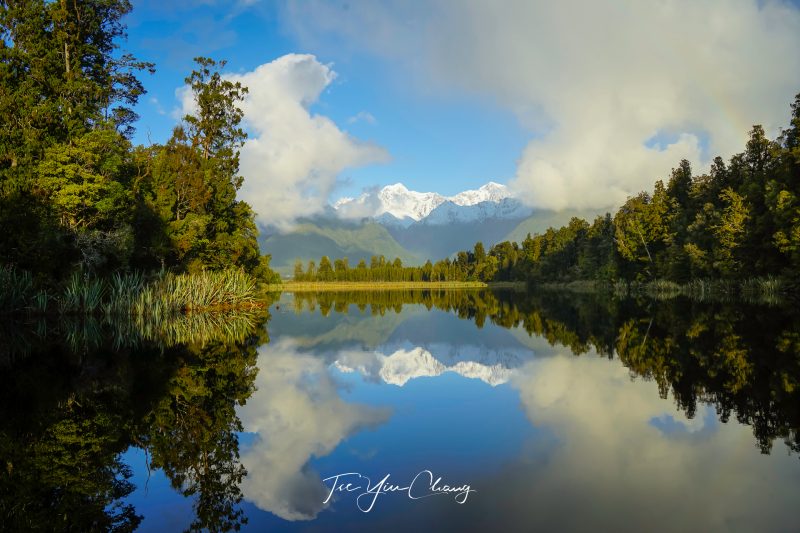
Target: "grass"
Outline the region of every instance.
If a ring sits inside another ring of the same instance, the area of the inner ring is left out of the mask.
[[[317,292],[326,291],[357,290],[391,290],[414,289],[450,289],[473,288],[485,288],[488,284],[481,282],[371,282],[367,281],[361,282],[340,282],[336,281],[326,282],[298,282],[290,281],[277,285],[269,285],[270,290],[299,292],[304,291],[313,291]]]
[[[256,280],[241,270],[208,271],[186,274],[161,273],[149,278],[140,273],[116,273],[108,279],[75,273],[58,287],[38,288],[29,273],[7,266],[0,268],[0,313],[37,315],[57,313],[61,315],[101,314],[107,317],[120,315],[141,316],[157,316],[213,310],[225,310],[263,306],[264,302],[259,296]]]
[[[27,272],[18,270],[10,266],[0,267],[0,309],[7,310],[17,310],[24,309],[33,298],[34,288],[33,280],[31,274]]]

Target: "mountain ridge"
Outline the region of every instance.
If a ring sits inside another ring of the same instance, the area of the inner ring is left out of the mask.
[[[466,190],[449,197],[433,192],[421,192],[410,190],[400,182],[385,186],[377,192],[364,192],[357,198],[343,197],[332,204],[333,209],[344,218],[372,218],[387,223],[394,223],[387,216],[395,218],[403,226],[426,219],[435,210],[447,202],[458,207],[468,207],[487,202],[494,203],[513,197],[513,193],[507,186],[491,181],[476,189]]]

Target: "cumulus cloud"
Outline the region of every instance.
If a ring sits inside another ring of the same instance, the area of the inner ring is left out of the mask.
[[[346,5],[318,0],[290,4],[285,11],[286,24],[311,46],[343,45],[350,54],[364,50],[389,59],[423,90],[463,91],[486,95],[512,111],[533,135],[520,157],[512,185],[530,205],[548,208],[587,208],[615,206],[639,190],[651,189],[654,179],[666,177],[682,157],[690,160],[700,172],[714,155],[729,156],[743,149],[750,125],[761,122],[773,135],[786,121],[789,103],[800,87],[800,11],[779,0],[702,0],[597,2],[590,0],[570,0],[561,2],[438,0],[422,4],[405,2],[351,2]],[[647,141],[655,137],[671,140],[656,147]]]
[[[288,54],[244,74],[226,75],[227,79],[240,82],[250,90],[241,106],[244,113],[244,123],[250,135],[241,152],[240,170],[245,179],[239,196],[253,207],[261,224],[287,228],[296,218],[321,212],[337,182],[337,176],[345,169],[386,161],[389,154],[381,147],[361,141],[340,130],[330,118],[310,112],[311,107],[336,76],[331,67],[321,63],[312,55]],[[181,104],[179,116],[191,111],[193,104],[190,92],[184,87],[175,92]]]
[[[389,419],[389,409],[347,403],[340,398],[338,388],[331,378],[327,359],[299,350],[294,340],[285,339],[261,347],[257,365],[260,370],[256,378],[256,391],[238,413],[245,431],[258,434],[255,441],[242,455],[242,462],[249,474],[241,484],[244,497],[260,508],[287,520],[311,520],[322,510],[329,490],[319,474],[309,464],[312,456],[321,457],[331,453],[340,442],[361,429],[375,426]]]

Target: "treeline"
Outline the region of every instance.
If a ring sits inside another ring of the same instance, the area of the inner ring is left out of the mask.
[[[52,284],[69,278],[76,271],[88,276],[104,276],[117,271],[155,271],[192,272],[238,268],[267,282],[277,279],[259,250],[252,207],[236,198],[242,179],[239,173],[239,151],[247,135],[240,127],[242,112],[238,107],[248,89],[220,77],[225,63],[197,57],[197,68],[185,79],[197,104],[163,145],[133,146],[131,140],[137,115],[132,109],[145,92],[138,74],[155,71],[153,65],[118,51],[118,41],[125,36],[124,16],[132,9],[128,0],[76,0],[52,2],[31,0],[0,3],[0,227],[0,264],[33,273],[37,282]]]
[[[752,277],[779,276],[796,288],[800,274],[800,97],[799,93],[791,106],[790,126],[775,140],[768,140],[761,126],[753,126],[744,152],[734,155],[727,164],[719,157],[715,158],[708,173],[694,176],[688,161],[684,160],[673,170],[667,182],[657,181],[652,193],[643,192],[627,200],[613,216],[606,214],[590,222],[575,217],[566,226],[528,237],[521,243],[503,242],[493,246],[483,262],[482,246],[467,256],[475,271],[486,274],[485,280],[521,280],[534,282],[588,280],[611,281],[615,280],[644,281],[659,279],[682,283],[701,278],[736,280]]]
[[[475,248],[475,253],[460,252],[454,260],[448,258],[432,263],[429,259],[423,266],[404,266],[400,258],[390,261],[381,255],[371,257],[369,266],[362,258],[354,268],[350,266],[348,258],[333,259],[323,255],[318,264],[312,260],[308,262],[305,268],[300,260],[295,262],[293,280],[304,282],[327,282],[331,281],[350,282],[438,282],[461,281],[486,281],[486,276],[479,269],[492,270],[482,261],[475,261],[476,256],[492,263],[493,259],[487,257],[482,244],[478,243]]]

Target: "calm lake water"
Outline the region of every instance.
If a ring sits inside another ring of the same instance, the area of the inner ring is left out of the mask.
[[[397,291],[282,295],[261,315],[196,316],[159,324],[127,324],[101,319],[48,322],[5,322],[0,328],[0,529],[181,531],[186,529],[307,531],[424,530],[497,531],[797,531],[800,494],[800,317],[792,308],[691,301],[614,300],[594,295],[473,291]]]

